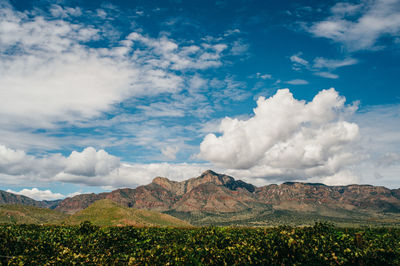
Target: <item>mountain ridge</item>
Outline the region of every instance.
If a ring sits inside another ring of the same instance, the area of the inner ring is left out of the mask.
[[[70,214],[83,210],[96,201],[106,199],[111,200],[125,207],[131,208],[152,210],[167,213],[194,224],[216,224],[228,222],[240,224],[244,221],[252,222],[256,221],[261,223],[266,220],[284,215],[287,220],[291,216],[324,217],[339,218],[348,221],[361,217],[365,220],[387,218],[396,222],[400,220],[400,189],[389,189],[382,186],[362,185],[330,186],[320,183],[286,182],[278,185],[274,184],[258,187],[224,174],[218,174],[209,169],[199,176],[182,181],[173,181],[163,177],[156,177],[150,184],[131,188],[124,188],[98,194],[81,194],[58,202],[55,209]]]

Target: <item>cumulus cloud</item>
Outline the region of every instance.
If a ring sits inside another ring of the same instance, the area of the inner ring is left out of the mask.
[[[348,170],[341,170],[333,175],[320,178],[312,178],[307,180],[307,182],[319,182],[328,185],[333,186],[338,185],[342,185],[359,184],[360,182],[360,177],[353,173],[352,171]]]
[[[150,183],[154,177],[159,176],[167,177],[173,180],[180,181],[200,175],[202,172],[213,167],[209,164],[167,163],[151,163],[149,164],[121,163],[119,158],[109,154],[103,150],[97,150],[92,147],[89,147],[80,152],[74,151],[67,157],[58,154],[48,155],[44,157],[29,155],[20,150],[14,150],[0,145],[0,177],[3,185],[24,186],[35,186],[47,184],[55,181],[93,186],[107,186],[108,188],[133,187]],[[8,191],[13,193],[25,195],[37,199],[53,199],[62,198],[71,195],[64,195],[46,190],[34,189],[24,189],[18,192],[12,191]],[[171,146],[162,150],[164,156],[174,157],[179,150],[178,147]]]
[[[57,175],[62,173],[89,178],[89,177],[106,175],[116,169],[120,166],[119,158],[113,156],[102,150],[96,151],[93,147],[88,147],[81,152],[73,151],[67,158],[59,154],[52,154],[40,157],[26,154],[24,151],[12,149],[0,144],[0,175],[2,175],[2,182],[10,184],[20,184],[24,182],[43,182],[55,180]]]
[[[55,174],[63,167],[64,163],[63,160],[65,159],[59,154],[55,154],[41,157],[41,158],[26,154],[23,150],[15,150],[7,147],[3,145],[0,145],[0,174],[10,175],[10,180],[14,178],[11,176],[19,176],[23,175],[30,176],[37,176],[37,178],[45,177],[44,178],[51,176]]]
[[[62,199],[68,197],[72,197],[81,194],[80,192],[76,192],[68,194],[69,195],[64,195],[60,193],[55,193],[50,190],[41,190],[37,188],[28,189],[26,188],[19,191],[14,191],[10,189],[7,190],[7,192],[19,195],[23,195],[36,200],[53,200]]]
[[[23,195],[36,200],[53,200],[65,198],[66,196],[60,193],[54,193],[49,190],[40,190],[37,188],[33,188],[31,189],[23,189],[20,191],[19,192],[8,189],[7,192],[19,195]]]
[[[400,5],[398,1],[394,0],[376,0],[372,1],[363,1],[359,4],[352,4],[343,2],[335,4],[331,9],[331,16],[324,20],[315,23],[308,29],[312,34],[318,37],[324,37],[343,44],[351,51],[370,49],[377,49],[376,44],[381,37],[388,36],[396,37],[400,32]]]
[[[96,151],[93,147],[89,147],[80,152],[73,151],[70,155],[66,160],[66,167],[64,171],[69,174],[84,176],[89,176],[104,175],[109,173],[113,170],[119,167],[120,162],[118,158],[109,154],[103,150]]]
[[[163,163],[135,164],[129,163],[122,163],[119,167],[108,174],[103,176],[97,176],[89,178],[82,176],[72,175],[64,172],[57,175],[56,178],[58,181],[95,186],[106,186],[111,189],[126,187],[135,187],[139,185],[145,185],[150,183],[156,176],[166,177],[175,181],[182,181],[192,177],[197,177],[203,172],[211,167],[209,164],[193,164],[181,163],[183,164]]]
[[[220,126],[221,135],[208,134],[201,143],[198,157],[216,164],[221,167],[232,169],[234,173],[256,177],[275,178],[279,177],[283,179],[294,178],[307,178],[317,176],[332,176],[343,170],[346,166],[357,161],[358,157],[351,149],[351,144],[358,139],[359,131],[357,124],[345,121],[344,117],[355,110],[355,106],[345,106],[345,99],[339,96],[334,89],[324,90],[318,93],[311,102],[300,101],[295,99],[288,89],[278,90],[275,95],[267,99],[260,97],[257,102],[257,106],[254,110],[254,116],[247,120],[232,119],[228,117],[222,120]]]

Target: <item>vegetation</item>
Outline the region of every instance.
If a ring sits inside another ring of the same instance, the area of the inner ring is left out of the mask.
[[[39,264],[44,265],[69,263],[90,264],[168,264],[172,265],[191,264],[199,265],[203,264],[240,265],[251,264],[284,265],[330,265],[334,264],[377,265],[400,265],[400,229],[392,228],[338,228],[326,223],[318,223],[311,227],[293,227],[285,226],[266,228],[199,227],[195,228],[173,228],[163,227],[159,228],[133,227],[98,227],[86,222],[77,226],[2,225],[0,225],[0,263],[5,264]]]
[[[84,221],[89,221],[95,225],[102,226],[130,225],[139,226],[176,226],[181,227],[190,225],[189,223],[169,215],[153,211],[128,208],[122,206],[110,200],[100,200],[94,203],[87,208],[78,212],[73,215],[69,215],[55,210],[23,205],[18,205],[8,204],[0,205],[0,223],[31,224],[79,224]]]
[[[15,223],[40,224],[59,223],[66,219],[69,216],[60,212],[48,209],[31,206],[25,205],[3,204],[0,207],[0,223]]]
[[[87,208],[76,213],[65,220],[65,224],[79,224],[84,221],[89,221],[94,224],[100,226],[126,225],[143,226],[190,226],[190,224],[177,218],[173,217],[169,215],[153,211],[124,207],[108,199],[104,199],[95,202]]]
[[[281,225],[300,226],[311,226],[317,221],[327,221],[342,227],[379,226],[400,226],[400,215],[392,213],[373,213],[356,211],[340,210],[330,210],[330,213],[322,213],[318,211],[309,211],[277,210],[273,209],[257,210],[250,209],[245,211],[228,213],[194,212],[187,212],[167,211],[165,213],[186,221],[195,226],[250,226],[277,226]]]

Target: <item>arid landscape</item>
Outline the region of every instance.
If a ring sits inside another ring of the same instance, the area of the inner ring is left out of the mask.
[[[0,0],[0,265],[400,265],[400,0],[265,1],[261,0],[56,0]]]
[[[41,210],[44,216],[52,214],[55,218],[43,220],[47,223],[78,223],[87,220],[99,225],[116,225],[121,224],[130,225],[159,225],[164,223],[163,218],[175,221],[171,216],[178,218],[176,225],[185,225],[180,219],[192,225],[203,226],[207,225],[262,226],[280,225],[284,224],[293,225],[311,225],[318,221],[330,221],[340,225],[400,225],[400,189],[392,189],[367,185],[329,186],[317,183],[308,183],[288,182],[278,185],[269,185],[261,187],[257,187],[231,177],[208,170],[198,177],[192,178],[181,182],[171,181],[166,178],[156,176],[150,184],[132,189],[128,188],[115,190],[109,193],[91,194],[83,194],[57,201],[38,201],[22,196],[18,196],[2,191],[0,203],[21,205],[47,208],[48,212]],[[27,222],[36,220],[29,220],[35,209],[17,210],[7,209],[7,205],[2,205],[1,220],[6,221]],[[160,223],[154,222],[143,222],[139,216],[146,216],[146,210],[150,214],[162,213],[152,220],[160,219]],[[114,213],[110,216],[108,208],[116,208]],[[44,223],[39,218],[37,222]],[[113,216],[115,221],[110,220]],[[10,216],[8,221],[6,215]]]

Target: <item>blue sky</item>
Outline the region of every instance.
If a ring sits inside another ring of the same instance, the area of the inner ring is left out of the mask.
[[[55,199],[79,193],[107,191],[121,187],[132,187],[149,183],[155,176],[164,176],[174,180],[182,180],[196,176],[205,170],[212,169],[258,185],[288,181],[321,182],[332,185],[359,183],[400,187],[400,91],[398,77],[400,70],[400,0],[360,1],[218,1],[3,1],[0,5],[0,188],[40,199]]]

